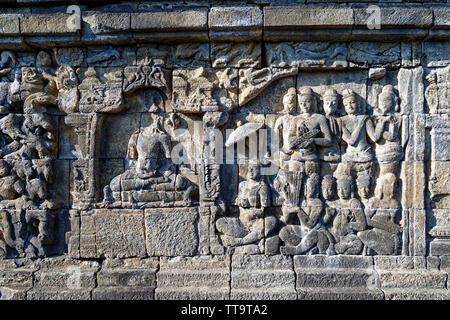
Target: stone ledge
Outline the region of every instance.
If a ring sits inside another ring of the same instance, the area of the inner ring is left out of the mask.
[[[70,14],[59,13],[57,14],[25,14],[20,16],[20,24],[21,34],[27,36],[55,36],[78,35],[78,30],[74,27],[73,29],[69,27],[67,22],[71,16]]]
[[[251,6],[253,7],[212,7],[208,16],[208,22],[210,34],[210,41],[245,41],[260,40],[262,35],[262,28],[263,24],[262,19],[262,13],[260,8]]]
[[[424,7],[414,7],[380,6],[380,11],[381,21],[380,25],[381,29],[400,28],[406,28],[410,27],[419,28],[430,28],[433,24],[433,13],[431,9]],[[366,28],[368,22],[371,16],[371,13],[366,11],[366,7],[362,8],[353,8],[355,20],[353,25],[357,28]]]
[[[203,9],[189,10],[163,11],[153,12],[131,13],[131,30],[135,32],[134,38],[139,40],[146,41],[158,40],[159,42],[176,41],[208,41],[208,36],[207,32],[208,28],[208,12],[206,8]]]
[[[293,6],[285,7],[278,6],[274,7],[268,7],[264,8],[264,30],[283,29],[296,29],[300,28],[304,29],[315,28],[327,28],[331,27],[336,28],[348,28],[352,27],[354,22],[353,12],[352,8],[339,6],[340,7],[322,6]]]
[[[450,40],[449,7],[444,5],[434,6],[423,6],[401,5],[397,3],[391,6],[384,3],[381,7],[381,29],[372,30],[366,27],[366,21],[370,15],[362,5],[355,6],[315,4],[290,6],[264,6],[264,17],[257,6],[235,7],[212,7],[209,12],[207,7],[165,10],[136,12],[125,6],[126,11],[83,11],[81,30],[69,28],[66,21],[72,16],[63,12],[52,14],[35,14],[24,11],[9,11],[5,14],[0,14],[0,48],[3,42],[20,43],[16,37],[26,36],[26,41],[34,46],[47,47],[65,45],[78,45],[85,42],[90,43],[176,42],[197,41],[251,41],[260,40],[264,28],[264,39],[268,41],[332,40],[337,41],[358,40],[385,41],[387,36],[391,40]]]
[[[369,257],[353,256],[326,256],[318,255],[294,257],[295,274],[291,257],[279,255],[272,256],[256,255],[233,255],[231,256],[209,256],[139,259],[123,259],[105,260],[100,267],[95,262],[81,262],[62,257],[48,258],[38,263],[23,261],[21,268],[14,268],[15,263],[1,264],[4,269],[0,275],[0,291],[2,299],[22,300],[75,299],[87,300],[94,299],[112,300],[123,299],[253,299],[294,299],[309,300],[344,299],[348,300],[367,299],[450,299],[450,293],[446,286],[448,279],[448,257],[433,257],[432,268],[419,267],[413,266],[414,257],[396,256]],[[81,286],[71,286],[69,271],[81,266],[80,282]]]

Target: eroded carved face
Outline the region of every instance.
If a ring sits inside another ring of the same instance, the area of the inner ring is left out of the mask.
[[[318,182],[314,181],[308,181],[306,185],[305,192],[305,196],[308,198],[317,198],[318,196],[319,190],[319,186]]]
[[[366,186],[358,186],[358,195],[362,198],[364,199],[368,199],[370,196],[370,186],[368,185],[364,185]]]
[[[41,84],[43,83],[43,79],[41,73],[36,69],[38,68],[30,67],[28,68],[24,68],[22,78],[24,82],[32,84]]]
[[[301,113],[311,113],[315,112],[316,106],[316,102],[315,98],[311,95],[300,95],[298,101],[299,99],[299,105]]]
[[[297,109],[295,98],[296,100],[296,95],[294,94],[288,94],[284,96],[283,101],[284,109],[286,113],[292,114],[296,112],[296,107]]]
[[[260,169],[259,165],[254,164],[250,164],[248,168],[248,172],[247,175],[248,179],[257,180],[260,178]]]
[[[444,71],[440,71],[436,73],[437,82],[440,83],[445,83],[446,81],[446,73]]]
[[[324,97],[323,107],[326,114],[327,115],[334,115],[338,107],[338,103],[339,101],[337,96],[336,96],[329,95]]]
[[[343,179],[339,181],[338,182],[337,187],[338,195],[340,199],[349,199],[351,196],[352,188],[352,184],[350,180],[351,179]]]
[[[383,113],[387,113],[393,110],[393,104],[394,100],[393,99],[394,97],[390,95],[381,95],[379,99],[379,108]]]
[[[36,58],[36,64],[42,66],[49,66],[53,63],[52,62],[51,56],[46,52],[43,51],[39,52]]]
[[[331,183],[322,183],[322,195],[325,200],[331,200],[334,198],[335,192],[335,188],[333,184]]]
[[[347,114],[352,115],[357,113],[359,109],[358,102],[356,96],[352,95],[353,96],[348,97],[343,100],[344,107]]]

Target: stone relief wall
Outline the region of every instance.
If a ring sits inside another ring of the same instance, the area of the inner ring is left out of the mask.
[[[0,233],[1,297],[17,299],[168,298],[264,299],[341,298],[449,298],[447,281],[450,259],[450,96],[450,77],[447,6],[400,6],[392,12],[385,28],[371,33],[363,27],[363,10],[357,7],[339,6],[340,20],[326,10],[315,8],[267,6],[216,7],[179,10],[156,10],[127,4],[120,14],[108,7],[85,12],[81,31],[67,32],[63,13],[51,15],[29,13],[25,7],[0,14]],[[22,45],[13,46],[16,31],[7,31],[17,17]],[[39,31],[31,26],[45,20],[56,29]],[[318,22],[308,21],[306,11],[322,10]],[[406,26],[414,26],[413,35],[405,36]],[[190,18],[173,30],[180,17]],[[149,18],[165,22],[155,27]]]

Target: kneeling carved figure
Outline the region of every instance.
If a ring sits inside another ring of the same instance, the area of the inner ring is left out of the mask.
[[[235,253],[256,254],[264,253],[264,239],[266,236],[266,242],[277,241],[277,239],[270,236],[277,226],[277,219],[273,216],[266,216],[265,209],[270,206],[270,190],[268,186],[261,176],[260,165],[258,162],[250,162],[248,167],[247,180],[240,183],[237,201],[239,208],[239,217],[222,217],[216,220],[216,228],[222,235],[222,239],[225,246],[233,249]]]

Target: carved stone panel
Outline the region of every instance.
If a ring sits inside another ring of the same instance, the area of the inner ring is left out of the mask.
[[[447,298],[450,257],[450,75],[448,7],[443,3],[408,5],[402,0],[382,4],[380,28],[369,28],[364,5],[291,1],[242,1],[224,4],[220,1],[157,3],[134,2],[76,6],[80,11],[80,28],[70,28],[72,16],[62,7],[37,6],[33,1],[22,1],[20,8],[0,7],[0,297],[43,298],[128,298],[313,299],[317,298],[370,299],[437,296]]]

